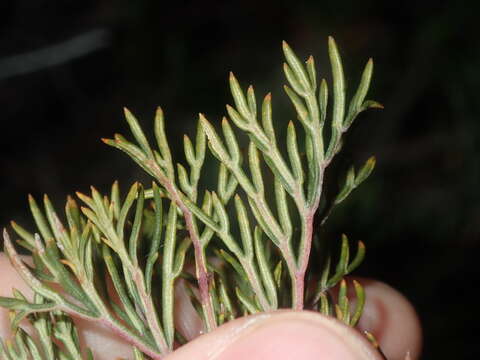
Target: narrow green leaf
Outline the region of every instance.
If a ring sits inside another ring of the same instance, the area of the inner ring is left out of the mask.
[[[63,225],[60,221],[57,214],[52,205],[47,195],[44,195],[44,204],[45,210],[50,227],[54,234],[56,240],[62,243],[62,245],[66,245],[69,241],[69,238]]]
[[[68,195],[67,200],[65,207],[65,212],[67,217],[67,221],[70,229],[74,228],[81,229],[84,223],[85,223],[81,217],[81,213],[77,204],[75,200],[70,196],[69,197]]]
[[[243,267],[238,260],[237,260],[231,255],[227,252],[221,249],[221,250],[215,252],[219,257],[223,259],[231,265],[236,272],[240,275],[241,279],[242,279],[246,282],[248,281],[248,277]]]
[[[152,159],[153,155],[152,150],[145,135],[138,122],[134,115],[126,108],[124,108],[125,117],[129,125],[131,131],[136,140],[142,149],[146,156]]]
[[[294,125],[291,120],[288,125],[287,132],[287,149],[290,161],[292,168],[293,174],[296,180],[299,184],[303,184],[304,179],[303,174],[303,169],[298,148],[297,142],[297,138],[295,129]]]
[[[305,106],[303,100],[293,91],[287,86],[284,86],[284,89],[290,99],[296,110],[298,117],[299,121],[301,121],[304,126],[308,127],[308,111]]]
[[[344,201],[355,187],[355,173],[354,168],[352,165],[348,170],[345,183],[342,189],[336,197],[334,203],[336,205],[337,205]]]
[[[173,268],[173,270],[172,270],[174,278],[177,278],[181,273],[183,269],[186,255],[187,252],[192,243],[190,239],[186,236],[177,247],[176,252]]]
[[[277,211],[280,223],[284,234],[285,234],[289,239],[292,233],[292,224],[290,214],[288,208],[288,204],[285,190],[280,181],[276,178],[274,182],[275,194],[276,203]]]
[[[215,192],[212,193],[212,198],[213,204],[220,226],[220,231],[223,233],[227,233],[229,232],[230,224],[229,218],[227,213],[223,205],[219,199]]]
[[[194,150],[193,145],[190,139],[187,135],[184,135],[183,140],[184,147],[184,151],[186,158],[187,162],[190,164],[194,164],[196,161],[195,151]]]
[[[156,139],[161,156],[164,162],[164,167],[168,178],[173,180],[174,174],[174,170],[171,152],[165,133],[164,115],[162,109],[159,107],[157,107],[154,124],[154,130]]]
[[[373,69],[373,61],[370,57],[364,69],[361,79],[360,83],[355,94],[350,102],[348,114],[345,122],[344,127],[349,127],[357,114],[361,111],[362,105],[367,94],[370,85]]]
[[[355,288],[356,300],[355,309],[352,317],[350,321],[350,326],[355,327],[357,324],[363,312],[364,307],[366,298],[364,289],[363,288],[359,282],[355,280],[353,280],[354,288]]]
[[[134,266],[138,268],[138,253],[137,255],[139,245],[138,245],[141,233],[142,222],[143,218],[144,202],[144,193],[143,186],[139,185],[138,187],[137,200],[136,208],[131,233],[129,239],[129,252],[130,258]]]
[[[173,347],[174,333],[174,321],[173,317],[174,307],[174,282],[173,265],[177,234],[176,235],[177,216],[176,205],[172,202],[169,209],[167,220],[167,225],[165,233],[165,238],[163,251],[162,274],[162,308],[163,326],[167,343],[170,349]]]
[[[247,101],[249,109],[250,114],[253,119],[256,119],[257,113],[257,107],[255,95],[254,90],[252,85],[251,84],[248,88],[247,93]]]
[[[338,304],[342,313],[345,317],[345,314],[349,311],[348,307],[347,288],[347,284],[345,279],[342,279],[340,283],[338,295]]]
[[[237,297],[241,303],[251,315],[259,312],[260,311],[252,300],[251,300],[237,287],[235,290]]]
[[[355,256],[351,263],[348,265],[347,269],[347,273],[350,273],[356,269],[362,262],[365,256],[366,251],[364,243],[361,241],[359,241],[357,247],[357,251]]]
[[[262,104],[262,125],[265,133],[273,147],[276,147],[276,139],[275,132],[272,121],[271,95],[269,92],[265,97]]]
[[[182,201],[195,216],[206,225],[212,229],[212,230],[217,232],[221,230],[220,226],[215,222],[211,216],[210,216],[185,196],[181,196]]]
[[[312,87],[310,82],[306,71],[304,66],[287,43],[283,40],[282,46],[286,61],[291,68],[293,72],[298,79],[305,91],[311,91]]]
[[[240,231],[241,238],[243,246],[243,251],[245,255],[248,259],[252,259],[254,254],[253,249],[253,242],[250,225],[247,214],[246,209],[238,193],[235,197],[235,205]]]
[[[131,187],[127,195],[121,208],[116,227],[116,232],[119,238],[123,240],[124,229],[126,220],[130,209],[137,196],[138,192],[138,188],[139,184],[135,182]]]
[[[199,122],[197,125],[196,138],[196,142],[195,146],[196,152],[196,158],[197,164],[203,164],[205,156],[206,148],[206,135],[201,124]]]
[[[263,244],[262,237],[262,231],[257,225],[254,232],[255,246],[255,251],[256,257],[259,267],[260,273],[264,287],[266,291],[269,303],[270,303],[271,309],[277,309],[278,303],[275,281],[265,254],[265,248]]]
[[[225,163],[231,161],[230,157],[225,148],[220,138],[215,130],[208,120],[201,114],[199,116],[199,120],[204,130],[209,141],[210,147],[214,156],[221,161]]]
[[[315,91],[317,86],[316,72],[315,63],[313,56],[311,56],[307,59],[306,64],[306,66],[310,82],[311,85],[312,83],[312,90]]]
[[[162,235],[163,223],[162,225],[163,217],[163,206],[161,197],[158,186],[153,182],[152,187],[154,199],[154,209],[155,219],[153,235],[151,241],[145,269],[145,278],[147,293],[150,294],[151,292],[151,280],[153,275],[153,271],[154,265],[158,258],[158,250],[160,246]]]
[[[178,163],[177,164],[178,179],[181,190],[187,194],[191,199],[192,196],[192,187],[189,181],[189,178],[186,170],[182,164]]]
[[[344,274],[346,273],[349,261],[349,244],[347,236],[344,234],[342,234],[341,252],[340,255],[339,261],[336,268],[336,272],[341,272]]]
[[[243,92],[237,80],[232,72],[230,72],[229,79],[230,87],[231,91],[236,107],[242,116],[246,119],[250,119],[252,115],[250,112],[248,105]]]
[[[264,194],[264,186],[262,173],[261,169],[260,160],[257,148],[253,141],[250,141],[248,150],[250,171],[253,183],[255,187],[257,194]]]
[[[221,278],[219,280],[219,292],[221,303],[225,308],[225,316],[228,321],[230,321],[234,319],[236,314],[233,307],[232,302],[228,293],[227,288],[225,284]]]
[[[222,120],[222,128],[225,139],[225,142],[227,146],[229,153],[231,161],[235,163],[235,164],[239,164],[240,162],[241,155],[240,154],[239,146],[234,133],[227,119],[224,117]]]
[[[127,293],[124,283],[125,279],[123,279],[120,275],[114,260],[113,261],[112,253],[109,247],[103,244],[102,249],[102,255],[112,282],[124,311],[126,312],[124,317],[139,333],[143,333],[145,331],[145,327],[143,322],[138,315],[134,307],[130,298]],[[120,314],[119,312],[116,313]]]
[[[323,315],[330,316],[331,316],[331,305],[329,301],[328,296],[326,293],[322,293],[320,296],[320,311]]]
[[[363,181],[367,179],[372,172],[375,166],[376,162],[375,156],[371,156],[366,162],[359,172],[355,179],[355,187],[359,186]]]
[[[30,248],[33,248],[35,245],[34,235],[13,221],[10,222],[11,226],[18,236],[19,236],[23,239],[29,244]]]
[[[363,111],[370,108],[377,109],[384,109],[384,107],[381,103],[371,100],[367,100],[362,104],[361,111]]]
[[[327,113],[328,101],[328,87],[327,83],[325,79],[322,79],[320,86],[319,97],[319,103],[320,111],[321,123],[322,127],[324,123],[326,118]]]
[[[333,104],[333,115],[332,126],[338,129],[341,129],[343,125],[344,114],[345,110],[345,92],[344,77],[343,68],[341,60],[335,41],[333,37],[329,37],[328,41],[329,49],[329,54],[333,78],[333,93],[334,97]]]
[[[287,80],[290,85],[296,93],[302,96],[306,96],[306,90],[294,73],[293,71],[287,63],[283,63],[283,69]]]
[[[283,268],[283,262],[284,261],[280,260],[275,267],[273,272],[275,284],[277,289],[280,289],[282,284]]]
[[[31,211],[35,221],[37,227],[40,232],[41,236],[46,240],[46,239],[53,238],[53,235],[46,219],[42,212],[39,208],[33,196],[29,195],[29,198],[28,198]]]

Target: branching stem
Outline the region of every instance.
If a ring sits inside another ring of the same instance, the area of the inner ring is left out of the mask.
[[[175,185],[160,169],[154,160],[149,160],[148,164],[150,168],[159,182],[168,192],[171,200],[181,209],[194,249],[195,255],[195,259],[196,275],[199,288],[200,300],[204,313],[206,325],[206,330],[209,332],[217,327],[210,291],[209,292],[210,283],[204,250],[193,215],[182,199]]]

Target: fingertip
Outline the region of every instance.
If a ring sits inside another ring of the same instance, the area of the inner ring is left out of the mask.
[[[364,287],[367,299],[362,317],[359,322],[358,327],[361,331],[365,330],[373,334],[379,343],[382,350],[389,360],[404,360],[409,352],[410,359],[414,360],[420,358],[422,339],[422,331],[420,322],[417,314],[411,303],[398,291],[384,283],[372,280],[362,279],[360,281]]]
[[[260,314],[234,320],[211,333],[202,336],[179,349],[166,359],[171,360],[185,360],[195,358],[199,360],[237,360],[244,359],[255,360],[314,359],[327,358],[331,360],[377,360],[381,359],[378,353],[363,336],[353,329],[333,319],[312,312],[279,311],[277,312]]]

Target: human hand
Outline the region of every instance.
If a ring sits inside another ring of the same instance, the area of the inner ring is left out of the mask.
[[[310,360],[378,360],[383,359],[379,354],[360,332],[365,330],[374,334],[388,360],[404,360],[409,352],[411,360],[418,359],[421,346],[421,328],[415,312],[409,302],[395,290],[383,283],[362,279],[367,296],[364,313],[358,325],[358,330],[352,329],[333,319],[308,311],[297,312],[286,310],[269,313],[264,313],[237,319],[226,324],[214,331],[199,337],[169,355],[165,360],[282,360],[287,359]],[[75,319],[80,332],[82,344],[93,349],[97,360],[124,358],[131,358],[131,348],[107,329],[96,323]],[[26,294],[32,293],[28,287],[11,266],[5,255],[0,254],[0,296],[11,296],[11,290],[13,286]],[[194,334],[199,331],[199,324],[189,305],[185,302],[177,307],[177,321],[181,321],[184,331]],[[0,308],[0,338],[10,337],[7,311]]]

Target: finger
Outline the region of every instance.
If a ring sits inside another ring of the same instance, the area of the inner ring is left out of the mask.
[[[201,360],[282,360],[290,359],[309,360],[318,359],[341,360],[381,360],[380,355],[363,336],[357,331],[332,318],[321,315],[315,312],[303,311],[299,312],[291,311],[279,311],[259,314],[234,320],[220,327],[216,330],[192,341],[168,356],[165,360],[188,360],[192,359]]]
[[[365,279],[358,279],[364,288],[366,293],[366,301],[364,311],[358,325],[359,330],[365,330],[373,334],[378,341],[382,350],[389,360],[404,360],[408,352],[412,360],[418,359],[420,355],[422,342],[422,332],[419,319],[413,307],[410,303],[401,293],[384,283],[373,280]]]

